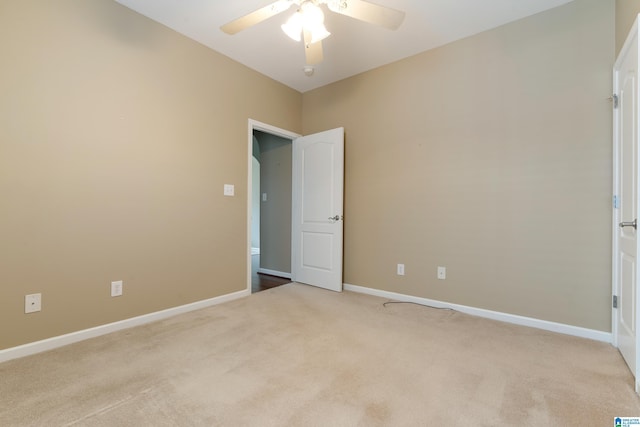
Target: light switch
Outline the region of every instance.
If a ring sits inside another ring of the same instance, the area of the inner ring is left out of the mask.
[[[121,280],[119,281],[115,281],[111,282],[111,296],[114,297],[118,296],[122,296],[123,292],[123,281]]]
[[[266,202],[267,200],[267,193],[262,193],[262,202]]]
[[[36,293],[38,294],[33,294],[25,295],[25,313],[30,313],[37,312],[41,311],[41,293]]]
[[[228,184],[224,184],[224,195],[227,196],[234,196],[234,185]]]

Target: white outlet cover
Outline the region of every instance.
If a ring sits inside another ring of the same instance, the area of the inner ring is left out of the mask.
[[[234,196],[235,190],[235,189],[234,185],[230,184],[224,184],[224,189],[223,191],[225,196]]]
[[[437,278],[441,280],[445,280],[446,278],[446,267],[439,266],[437,269]]]

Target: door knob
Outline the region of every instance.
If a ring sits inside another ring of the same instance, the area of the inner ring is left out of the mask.
[[[619,223],[619,227],[623,228],[624,227],[631,226],[635,229],[637,229],[637,219],[635,219],[631,222],[621,222]]]
[[[332,222],[338,221],[343,219],[343,216],[339,215],[336,215],[332,217],[327,218],[332,221],[334,221]]]

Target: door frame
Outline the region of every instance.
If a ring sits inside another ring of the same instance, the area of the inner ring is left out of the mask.
[[[619,282],[620,278],[618,269],[619,257],[619,223],[623,220],[617,201],[620,196],[620,165],[619,161],[620,147],[620,110],[614,105],[612,116],[613,120],[613,147],[612,151],[613,157],[613,185],[612,222],[611,226],[612,234],[612,298],[620,295]],[[638,38],[638,17],[637,17],[622,48],[619,52],[613,67],[613,103],[617,102],[620,88],[619,71],[623,58],[631,47],[634,40]],[[640,319],[636,310],[640,307],[640,292],[636,292],[635,299],[636,312],[635,317],[636,336],[635,341],[635,361],[636,369],[633,373],[636,393],[640,393],[640,351],[639,347]],[[620,313],[619,308],[612,308],[612,345],[617,348],[619,347],[618,325]],[[639,97],[637,87],[635,97]],[[636,282],[640,277],[636,273]],[[637,259],[640,254],[636,254]]]
[[[253,175],[252,171],[253,131],[257,130],[274,135],[289,139],[293,141],[301,135],[291,131],[283,129],[252,119],[248,119],[248,139],[247,168],[248,172],[247,183],[247,239],[246,243],[247,281],[247,290],[251,293],[251,280],[252,276],[251,265],[252,220],[251,222],[252,211],[252,200],[253,186],[252,181]]]
[[[612,221],[611,225],[612,237],[612,307],[611,313],[612,319],[612,345],[618,349],[618,310],[613,307],[613,297],[618,295],[618,273],[617,269],[619,240],[617,235],[619,220],[619,212],[616,201],[619,193],[619,163],[618,159],[619,151],[619,132],[617,120],[618,110],[614,107],[612,110],[612,126],[613,130],[612,151],[613,168],[612,191],[613,196],[612,203]],[[613,68],[613,94],[617,93],[618,89],[618,76],[616,71],[618,67],[618,62],[616,61]]]

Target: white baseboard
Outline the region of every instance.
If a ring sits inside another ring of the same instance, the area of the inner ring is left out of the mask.
[[[249,289],[240,291],[184,305],[163,310],[115,322],[34,342],[2,350],[0,350],[0,362],[2,362],[50,350],[70,344],[132,327],[138,326],[175,316],[181,314],[205,308],[251,295]]]
[[[6,361],[35,354],[106,334],[164,319],[241,298],[251,294],[249,290],[243,290],[237,292],[164,310],[71,333],[6,349],[0,351],[0,363]],[[505,322],[604,342],[612,343],[612,337],[611,333],[521,316],[487,310],[402,294],[348,284],[344,284],[344,290],[371,295],[394,300],[412,302],[436,307],[449,308],[468,314]],[[282,277],[291,278],[291,274],[269,270],[261,270],[263,273]]]
[[[293,278],[291,273],[283,272],[267,269],[262,268],[258,268],[257,272],[259,273],[280,277],[289,279]]]
[[[534,328],[600,341],[608,343],[612,343],[612,333],[595,330],[569,325],[516,315],[449,303],[418,297],[348,284],[344,284],[344,290],[376,296],[398,301],[412,302],[440,308],[449,308],[464,313],[481,317]]]

